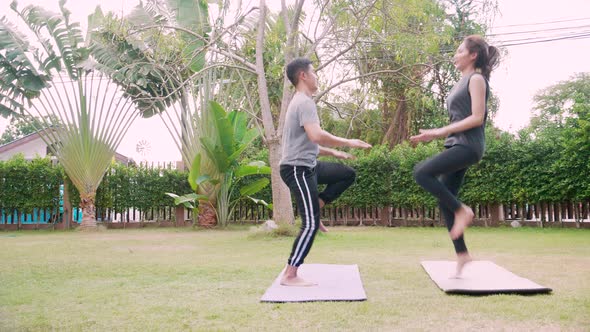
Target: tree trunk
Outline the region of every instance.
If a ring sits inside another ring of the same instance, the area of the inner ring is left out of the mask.
[[[279,121],[279,129],[275,130],[268,93],[268,88],[263,59],[266,18],[267,7],[264,0],[260,0],[259,6],[260,10],[260,15],[258,25],[256,48],[256,66],[258,89],[264,132],[264,137],[269,150],[269,161],[271,169],[271,181],[273,200],[273,219],[277,222],[288,222],[293,223],[294,219],[289,190],[280,178],[279,163],[281,156],[281,149],[280,134],[282,129],[281,125],[284,120],[288,101],[290,100],[288,92],[284,90]],[[295,45],[287,45],[287,62],[293,50],[288,48]],[[294,38],[291,43],[295,43]],[[287,85],[285,81],[284,87]]]
[[[184,226],[185,216],[185,208],[182,206],[176,206],[175,209],[175,218],[174,218],[176,226]]]
[[[408,131],[408,123],[407,104],[404,95],[401,95],[392,118],[389,123],[389,126],[385,134],[383,139],[383,143],[389,145],[389,147],[393,147],[408,139],[409,134]],[[383,119],[386,121],[389,119]]]
[[[493,203],[490,208],[490,216],[492,225],[496,226],[497,225],[500,223],[501,219],[501,205],[496,203]]]
[[[582,212],[579,203],[573,204],[572,202],[572,207],[574,215],[574,220],[576,223],[576,228],[580,228],[580,216]]]
[[[17,213],[17,230],[19,230],[23,227],[21,227],[21,222],[22,214],[23,214],[21,210],[18,210]]]
[[[189,135],[191,123],[191,112],[188,98],[186,90],[182,88],[180,98],[181,106],[180,110],[181,114],[181,119],[180,123],[181,129],[181,155],[183,162],[183,167],[189,167],[193,160],[189,160],[191,157],[190,144],[200,143],[198,142],[191,142],[191,135]],[[193,159],[195,154],[192,154]]]
[[[80,208],[82,209],[83,215],[82,222],[79,229],[86,231],[93,231],[97,230],[96,214],[95,201],[95,192],[87,194],[80,194],[81,201],[80,202]]]
[[[273,220],[278,223],[285,223],[294,224],[294,212],[289,189],[282,180],[280,176],[279,163],[281,156],[281,147],[278,141],[273,142],[269,142],[269,161],[272,169],[271,174],[272,197],[273,203]]]
[[[62,196],[63,204],[63,213],[62,220],[64,229],[70,229],[71,227],[70,223],[71,224],[73,213],[73,208],[69,198],[69,187],[66,180],[65,182],[64,180],[63,189],[63,198]]]
[[[198,225],[202,227],[209,228],[217,226],[217,219],[215,207],[212,202],[208,201],[200,201],[199,206]]]
[[[381,103],[381,109],[382,123],[385,124],[389,124],[389,126],[387,130],[386,128],[382,141],[383,145],[386,141],[387,134],[390,130],[392,119],[393,118],[391,114],[389,99],[387,96],[387,92],[384,91],[383,101]]]
[[[537,223],[542,229],[545,225],[544,226],[543,221],[545,220],[541,219],[543,214],[543,203],[539,202],[535,205],[535,218],[537,218]]]

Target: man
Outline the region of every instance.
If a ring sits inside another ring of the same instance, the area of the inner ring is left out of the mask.
[[[281,280],[281,284],[287,286],[311,286],[316,284],[301,278],[297,275],[298,267],[302,264],[312,246],[315,236],[320,225],[320,208],[338,198],[355,180],[355,171],[348,166],[337,163],[317,162],[317,155],[327,155],[342,159],[350,159],[354,157],[347,153],[325,147],[325,146],[338,147],[371,148],[370,144],[358,139],[347,139],[332,135],[321,128],[316,106],[312,96],[318,89],[317,76],[310,60],[305,58],[298,58],[288,64],[286,72],[288,78],[295,87],[296,91],[289,105],[285,120],[282,143],[283,151],[280,166],[281,177],[290,189],[292,194],[295,198],[298,210],[302,220],[300,232],[293,245],[286,269]],[[327,184],[325,190],[319,194],[317,184]]]

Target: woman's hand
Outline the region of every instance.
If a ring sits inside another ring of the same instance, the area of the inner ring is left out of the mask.
[[[418,142],[428,142],[438,138],[441,138],[447,136],[447,135],[446,131],[442,128],[437,128],[435,129],[421,129],[419,130],[420,134],[410,137],[410,141],[415,143]]]

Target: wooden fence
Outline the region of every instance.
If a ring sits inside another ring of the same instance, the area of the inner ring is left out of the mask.
[[[496,226],[517,221],[522,225],[544,227],[567,227],[590,228],[590,201],[576,202],[553,203],[488,205],[480,204],[472,205],[475,215],[474,224],[480,226]],[[411,209],[391,206],[379,207],[339,207],[327,206],[321,210],[321,219],[324,224],[331,226],[385,226],[389,227],[410,226],[421,226],[425,227],[444,226],[437,208],[417,208]],[[187,226],[191,224],[191,212],[181,207],[160,206],[152,208],[146,211],[131,209],[121,212],[114,208],[107,208],[97,207],[96,215],[97,220],[113,228],[143,227],[147,225],[168,226]],[[240,203],[235,209],[233,214],[230,218],[233,223],[244,224],[257,224],[273,218],[271,212],[264,206],[247,203]],[[0,229],[34,229],[55,227],[60,228],[61,223],[42,222],[35,224],[20,225],[15,228],[15,223],[0,223]],[[296,218],[298,210],[294,209]]]
[[[474,224],[482,226],[495,226],[516,221],[523,225],[546,227],[590,227],[590,201],[574,203],[573,202],[557,203],[517,204],[478,204],[471,206],[475,213]],[[444,226],[437,207],[433,209],[421,208],[411,209],[391,206],[381,207],[333,207],[328,206],[321,209],[321,219],[324,224],[333,226],[337,225],[352,226],[366,225],[395,226]],[[265,207],[247,204],[238,206],[232,218],[235,223],[259,223],[273,217]],[[298,213],[294,208],[296,217]]]

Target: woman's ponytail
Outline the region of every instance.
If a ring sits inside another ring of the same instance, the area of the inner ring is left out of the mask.
[[[481,36],[477,35],[470,35],[464,39],[465,44],[467,49],[470,53],[478,53],[475,62],[475,68],[480,70],[483,76],[488,80],[493,69],[497,66],[499,58],[499,52],[497,48],[493,46],[489,46],[485,40]]]

